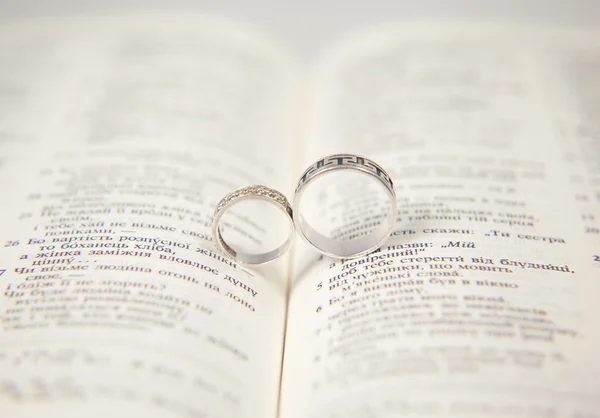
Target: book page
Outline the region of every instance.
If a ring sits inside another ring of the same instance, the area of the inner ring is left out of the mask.
[[[314,250],[298,247],[290,299],[282,389],[281,412],[282,418],[308,417],[599,417],[600,399],[598,312],[600,236],[598,118],[600,47],[598,33],[542,32],[490,28],[414,27],[385,28],[342,45],[326,58],[317,74],[315,106],[305,166],[328,154],[350,152],[372,158],[394,178],[398,207],[396,228],[380,251],[350,261],[322,257]],[[340,237],[364,225],[331,189],[312,210],[337,222]]]
[[[288,57],[256,34],[229,23],[207,18],[146,17],[142,18],[104,18],[13,24],[0,28],[0,184],[3,200],[0,210],[0,305],[3,323],[0,333],[0,409],[5,417],[216,417],[274,417],[276,413],[285,320],[287,267],[285,260],[263,269],[248,269],[223,256],[212,244],[210,232],[213,212],[220,198],[237,187],[260,183],[285,190],[291,181],[284,167],[290,165],[295,78]],[[226,227],[258,245],[271,238],[258,212],[230,218]]]

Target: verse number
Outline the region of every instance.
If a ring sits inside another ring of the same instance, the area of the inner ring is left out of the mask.
[[[8,247],[17,246],[19,245],[19,241],[7,241],[4,246],[4,247]]]
[[[0,276],[2,276],[6,271],[6,269],[0,269]]]

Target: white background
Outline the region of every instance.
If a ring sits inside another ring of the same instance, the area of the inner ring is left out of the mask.
[[[252,24],[276,37],[302,59],[309,61],[325,47],[352,31],[357,30],[380,23],[397,22],[452,21],[506,22],[576,26],[600,26],[600,0],[451,0],[371,0],[363,1],[353,0],[299,0],[295,1],[275,0],[174,0],[168,1],[146,0],[0,0],[0,21],[29,17],[51,17],[70,15],[89,15],[140,12],[166,12],[209,13]]]

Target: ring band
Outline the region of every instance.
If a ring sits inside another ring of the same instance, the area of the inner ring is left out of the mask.
[[[284,253],[288,249],[292,242],[294,227],[292,209],[286,197],[276,190],[260,185],[253,185],[234,190],[227,195],[218,203],[214,213],[212,228],[212,233],[213,239],[220,249],[238,262],[251,265],[257,265],[266,263],[276,259]],[[262,253],[251,253],[235,249],[223,239],[219,225],[222,216],[230,207],[244,200],[259,199],[273,204],[285,214],[290,224],[291,231],[288,237],[284,243],[275,249]]]
[[[396,220],[397,212],[396,196],[392,179],[384,169],[372,160],[364,157],[352,154],[335,154],[321,159],[312,164],[302,175],[297,185],[294,196],[293,210],[295,215],[294,220],[295,227],[304,241],[324,254],[339,258],[353,258],[367,254],[381,247],[392,231]],[[378,223],[377,228],[365,235],[346,240],[332,238],[322,234],[309,224],[300,212],[300,202],[303,195],[310,183],[320,176],[334,170],[356,170],[367,175],[376,180],[383,186],[389,199],[389,210],[386,214],[387,224]]]

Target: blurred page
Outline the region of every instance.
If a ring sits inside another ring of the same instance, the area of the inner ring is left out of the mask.
[[[318,72],[305,166],[328,154],[346,152],[361,154],[381,164],[393,177],[399,202],[396,229],[380,251],[351,261],[320,257],[311,249],[297,247],[289,312],[282,389],[282,417],[584,417],[596,416],[600,407],[597,317],[600,268],[600,150],[599,146],[600,48],[598,33],[540,32],[483,27],[391,26],[348,41],[325,56]],[[334,190],[311,209],[350,231],[365,224],[336,200]]]
[[[201,18],[124,18],[28,22],[0,27],[0,178],[3,200],[0,211],[0,273],[3,326],[0,335],[0,408],[4,417],[204,416],[275,417],[276,411],[286,304],[286,260],[265,269],[248,270],[225,257],[212,246],[210,232],[212,215],[217,202],[232,189],[259,182],[284,190],[292,182],[285,169],[290,163],[295,82],[288,57],[255,34],[230,23]],[[268,238],[269,230],[256,225],[266,221],[257,213],[231,220],[231,227],[259,243]]]

